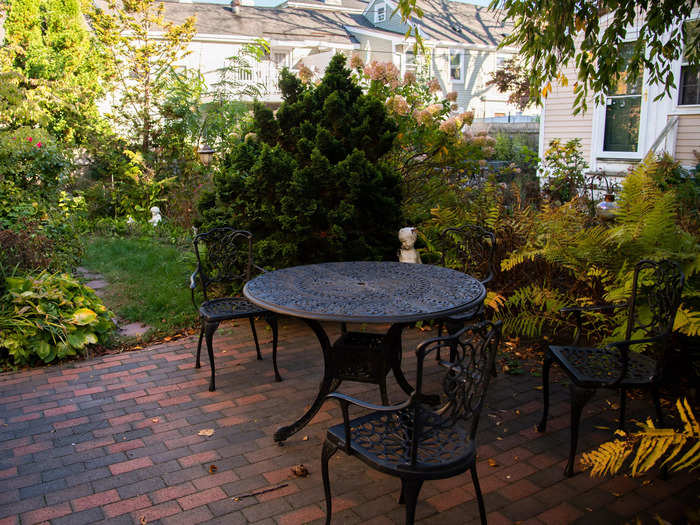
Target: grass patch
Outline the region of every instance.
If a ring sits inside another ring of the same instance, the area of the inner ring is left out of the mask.
[[[104,300],[106,305],[119,316],[130,321],[139,321],[152,327],[156,334],[160,334],[194,326],[197,316],[190,299],[189,276],[195,267],[194,256],[191,249],[181,248],[152,239],[95,237],[88,241],[82,265],[92,271],[101,273],[110,284],[104,290]]]

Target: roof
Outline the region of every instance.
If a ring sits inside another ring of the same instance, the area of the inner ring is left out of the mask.
[[[184,3],[165,1],[165,19],[176,24],[182,24],[188,17],[196,15],[196,33],[201,34],[210,34],[240,36],[288,41],[311,40],[339,44],[353,45],[358,41],[343,28],[348,24],[347,14],[335,11],[304,9],[288,7],[272,8],[241,6],[238,14],[234,14],[229,6],[217,4],[193,3]]]
[[[198,34],[209,34],[239,36],[280,41],[323,41],[331,44],[352,45],[358,42],[351,33],[353,28],[371,30],[379,35],[383,33],[392,38],[396,38],[398,33],[380,29],[375,26],[361,14],[331,10],[282,6],[273,8],[265,7],[241,6],[238,14],[234,14],[229,6],[220,4],[192,3],[165,1],[165,18],[177,24],[183,23],[188,17],[196,15],[196,30]],[[424,11],[424,17],[418,21],[424,40],[448,41],[463,44],[497,46],[512,29],[512,25],[501,20],[501,12],[491,11],[486,7],[446,0],[419,0],[419,5]],[[367,6],[364,0],[342,0],[347,5],[361,4]],[[105,0],[97,0],[99,6],[104,8]],[[315,0],[303,0],[310,4]]]
[[[463,44],[497,46],[513,29],[512,23],[504,21],[503,11],[493,11],[486,7],[461,2],[446,0],[418,0],[418,6],[424,10],[424,16],[417,21],[424,40],[450,41]],[[353,22],[351,26],[367,29],[386,34],[395,38],[398,33],[378,28],[363,16],[352,16]]]

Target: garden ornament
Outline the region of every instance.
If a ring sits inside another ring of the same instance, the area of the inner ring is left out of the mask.
[[[413,227],[406,227],[399,230],[398,237],[401,244],[401,247],[399,251],[399,262],[412,263],[421,263],[420,255],[414,247],[414,244],[417,239],[417,229]]]
[[[130,214],[127,218],[126,223],[127,225],[132,226],[135,224],[136,224],[136,222],[132,216]]]
[[[160,207],[154,206],[150,208],[150,211],[152,215],[151,219],[149,219],[149,223],[154,226],[157,226],[162,220],[161,212],[159,208]]]

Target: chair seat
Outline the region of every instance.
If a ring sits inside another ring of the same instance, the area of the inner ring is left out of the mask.
[[[200,316],[207,320],[214,321],[221,321],[225,320],[250,317],[265,314],[267,311],[254,305],[244,298],[240,297],[225,297],[204,302],[200,305],[199,310]]]
[[[620,353],[619,349],[608,349],[568,346],[550,346],[549,350],[575,382],[583,386],[598,386],[614,382],[619,378],[622,368]],[[630,351],[627,372],[620,385],[637,385],[653,383],[656,379],[656,361],[648,356]]]
[[[427,412],[429,416],[423,431],[423,439],[418,448],[416,467],[410,467],[411,436],[413,424],[411,411],[404,410],[390,413],[376,412],[351,420],[351,451],[382,472],[408,474],[412,472],[419,473],[426,479],[438,479],[449,477],[467,469],[475,459],[475,442],[469,439],[469,431],[459,424],[440,425],[440,418],[431,411]],[[341,448],[345,446],[344,424],[340,423],[328,429],[327,438]]]

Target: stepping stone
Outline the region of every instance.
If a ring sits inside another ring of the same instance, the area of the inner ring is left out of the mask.
[[[101,279],[97,279],[89,281],[85,285],[95,290],[98,290],[104,288],[109,284],[107,280]]]
[[[147,332],[151,328],[147,325],[143,324],[139,322],[134,322],[121,326],[119,329],[119,335],[127,337],[139,337]]]

